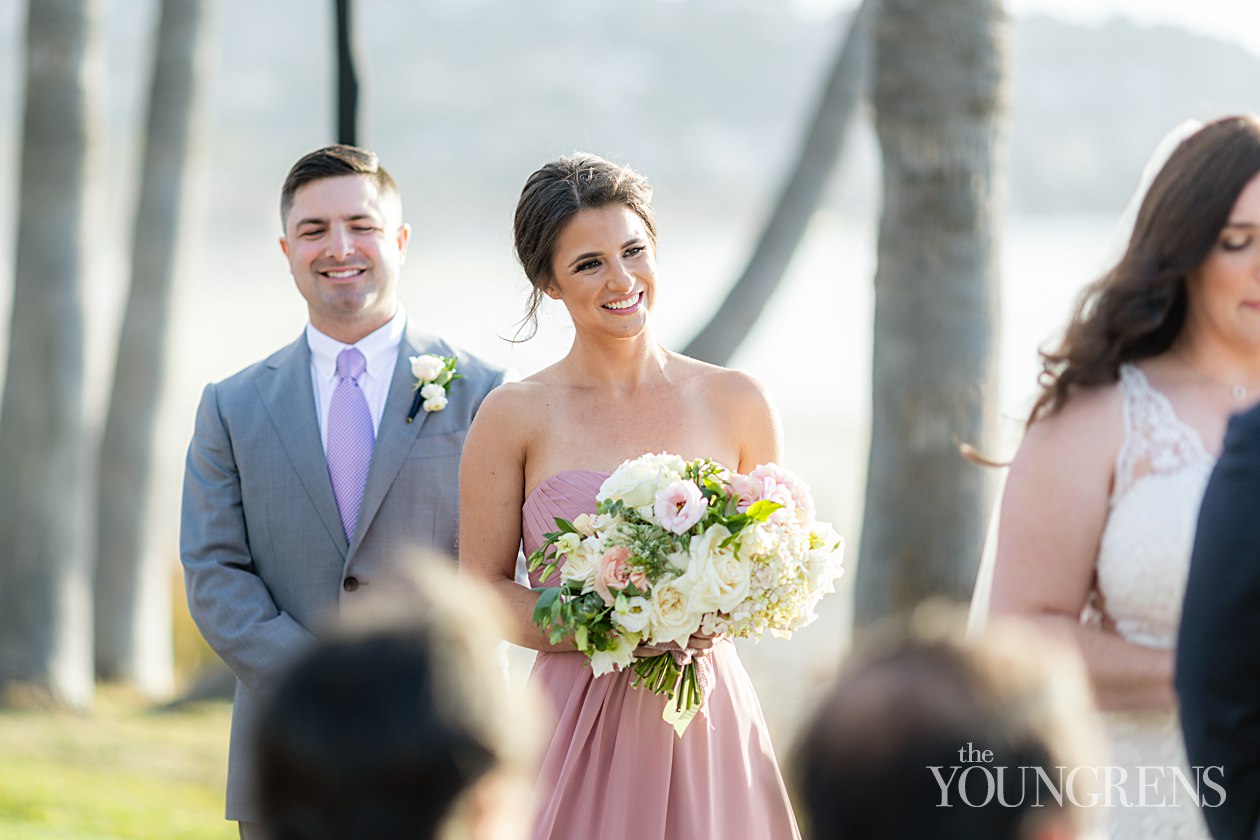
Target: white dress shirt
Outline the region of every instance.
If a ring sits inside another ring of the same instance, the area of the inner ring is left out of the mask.
[[[357,380],[372,414],[374,433],[379,434],[380,424],[401,345],[407,319],[400,305],[395,316],[388,322],[353,345],[347,345],[325,334],[308,322],[306,336],[311,353],[311,371],[321,442],[326,452],[327,446],[327,418],[332,395],[338,381],[336,375],[336,359],[343,350],[351,346],[357,347],[366,359],[366,370]]]

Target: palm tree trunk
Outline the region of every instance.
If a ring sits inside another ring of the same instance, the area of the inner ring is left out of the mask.
[[[879,233],[873,356],[872,432],[854,617],[859,628],[883,616],[904,614],[928,597],[962,600],[969,595],[980,555],[993,488],[991,475],[959,456],[959,443],[986,445],[992,434],[999,305],[998,239],[1001,200],[1000,179],[1005,164],[1008,22],[1000,0],[882,0],[876,24],[874,99],[877,131],[884,161],[884,202]]]
[[[95,83],[102,75],[93,63],[96,24],[94,0],[32,0],[28,5],[26,71],[14,291],[4,396],[0,418],[0,626],[0,701],[7,704],[48,703],[84,709],[92,702],[90,574],[83,540],[84,488],[82,396],[84,364],[82,283],[85,263],[90,149],[94,144]]]
[[[207,51],[206,0],[163,0],[154,62],[140,198],[133,239],[132,281],[124,316],[100,458],[97,494],[97,545],[95,607],[96,674],[99,678],[130,683],[152,698],[169,695],[173,684],[169,554],[147,542],[155,426],[165,369],[170,302],[177,268],[181,228],[186,227],[188,183]]]

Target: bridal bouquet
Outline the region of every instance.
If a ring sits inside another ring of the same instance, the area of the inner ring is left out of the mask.
[[[686,647],[693,633],[758,639],[767,631],[784,638],[815,620],[817,604],[842,573],[843,539],[830,525],[816,520],[813,500],[806,485],[793,473],[772,463],[755,468],[747,475],[733,473],[708,458],[686,461],[674,454],[648,454],[623,463],[600,487],[595,515],[583,514],[571,521],[556,518],[557,528],[529,558],[530,571],[542,568],[545,582],[559,570],[559,584],[542,590],[533,618],[556,644],[569,635],[588,658],[596,676],[630,667],[637,675],[635,684],[668,697],[664,716],[680,735],[704,702],[705,680]],[[654,655],[635,656],[640,644],[665,650]]]

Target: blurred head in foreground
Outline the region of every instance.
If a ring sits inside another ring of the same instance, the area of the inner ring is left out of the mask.
[[[1058,840],[1079,836],[1087,815],[1078,805],[1089,805],[1095,795],[1095,746],[1102,738],[1084,669],[1073,649],[1014,618],[995,621],[984,638],[963,640],[957,616],[919,615],[911,631],[886,637],[850,658],[803,731],[794,758],[797,796],[814,840],[988,840]],[[1076,766],[1088,771],[1069,777]]]
[[[414,584],[398,585],[346,618],[341,629],[300,659],[281,681],[259,728],[259,795],[269,840],[319,840],[337,838],[468,838],[498,840],[523,836],[534,753],[522,721],[516,721],[505,680],[495,661],[498,632],[494,605],[473,581],[457,577],[446,562],[422,562]]]

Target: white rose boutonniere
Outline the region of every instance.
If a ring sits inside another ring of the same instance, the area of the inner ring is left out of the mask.
[[[414,387],[416,394],[407,417],[407,423],[412,422],[422,407],[426,414],[443,410],[447,404],[447,390],[452,382],[463,376],[456,372],[457,357],[449,357],[432,354],[423,354],[409,357],[412,372],[416,379]]]

